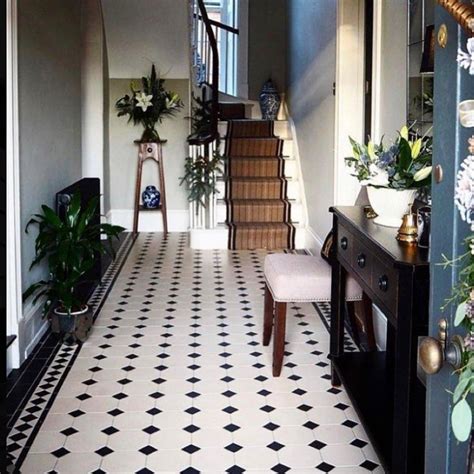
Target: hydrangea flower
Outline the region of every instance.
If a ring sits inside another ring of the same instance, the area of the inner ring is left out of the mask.
[[[469,71],[469,75],[474,75],[474,38],[469,38],[467,42],[467,52],[460,49],[458,51],[457,61],[461,67]]]
[[[457,179],[455,191],[455,203],[461,215],[462,220],[471,225],[471,229],[474,230],[474,156],[470,155],[463,162],[460,169],[457,174]]]

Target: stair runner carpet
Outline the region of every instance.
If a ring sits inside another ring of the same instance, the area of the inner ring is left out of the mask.
[[[230,120],[226,140],[226,187],[227,221],[229,228],[229,249],[234,250],[266,249],[271,250],[294,248],[295,229],[290,221],[291,207],[287,197],[287,181],[284,174],[284,160],[282,156],[283,141],[274,135],[273,122],[260,120]]]

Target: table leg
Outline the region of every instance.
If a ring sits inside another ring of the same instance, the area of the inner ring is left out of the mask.
[[[330,358],[332,359],[331,366],[331,380],[333,386],[340,386],[341,382],[334,365],[334,360],[343,355],[344,351],[344,327],[345,293],[345,287],[346,273],[344,269],[338,261],[333,263],[332,270],[331,297],[331,316],[330,339]]]

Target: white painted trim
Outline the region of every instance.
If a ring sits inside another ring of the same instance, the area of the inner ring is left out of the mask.
[[[323,244],[323,240],[319,234],[310,226],[305,227],[305,249],[312,255],[319,253],[321,249]]]
[[[379,141],[383,132],[381,129],[381,118],[382,98],[381,99],[382,84],[383,43],[382,33],[383,23],[383,0],[376,0],[374,3],[374,14],[373,37],[373,62],[372,85],[372,116],[371,125],[372,137],[375,141]]]
[[[159,232],[163,231],[163,226],[162,222],[161,211],[146,211],[140,213],[138,232]],[[168,220],[168,228],[170,232],[185,232],[189,230],[189,210],[168,210],[167,214]],[[131,231],[133,226],[133,210],[125,209],[112,209],[107,214],[107,222],[125,227],[129,231]]]
[[[41,339],[41,337],[45,334],[49,327],[49,321],[45,320],[37,332],[36,332],[34,337],[25,349],[25,353],[24,354],[25,360],[28,358],[35,348]]]
[[[387,331],[387,319],[384,314],[377,306],[373,305],[373,323],[374,327],[375,339],[378,350],[385,351],[386,347]]]
[[[7,334],[19,336],[18,323],[22,318],[21,252],[20,183],[19,154],[19,129],[18,92],[18,52],[17,29],[17,0],[7,0],[7,145],[6,159],[7,165],[7,178],[6,183],[7,193],[6,208],[8,209],[7,216],[6,251],[8,284],[7,289]],[[13,343],[9,348],[8,353],[11,368],[18,368],[20,364],[20,352],[19,337]]]
[[[220,227],[222,228],[206,229],[190,229],[190,247],[193,249],[228,249],[228,243],[229,231],[227,227]]]
[[[249,0],[238,0],[238,25],[239,31],[237,53],[237,96],[248,100],[249,91],[248,78],[248,34],[249,12]]]
[[[344,158],[352,153],[348,136],[363,142],[364,124],[365,90],[365,33],[364,0],[339,0],[337,12],[336,67],[335,127],[334,180],[334,191],[333,202],[337,205],[353,205],[359,191],[360,186],[355,178],[349,175]]]

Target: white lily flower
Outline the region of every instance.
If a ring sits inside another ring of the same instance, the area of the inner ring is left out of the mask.
[[[143,112],[145,112],[152,104],[151,100],[153,97],[153,95],[147,95],[143,92],[142,92],[135,94],[135,98],[137,102],[137,107],[141,107]]]
[[[469,75],[474,75],[474,38],[469,38],[467,42],[467,53],[461,49],[458,50],[457,62],[459,63],[460,67],[465,68],[463,69],[469,70]]]
[[[428,166],[421,169],[414,174],[413,179],[417,182],[422,181],[428,177],[431,173],[432,169],[432,166]]]

